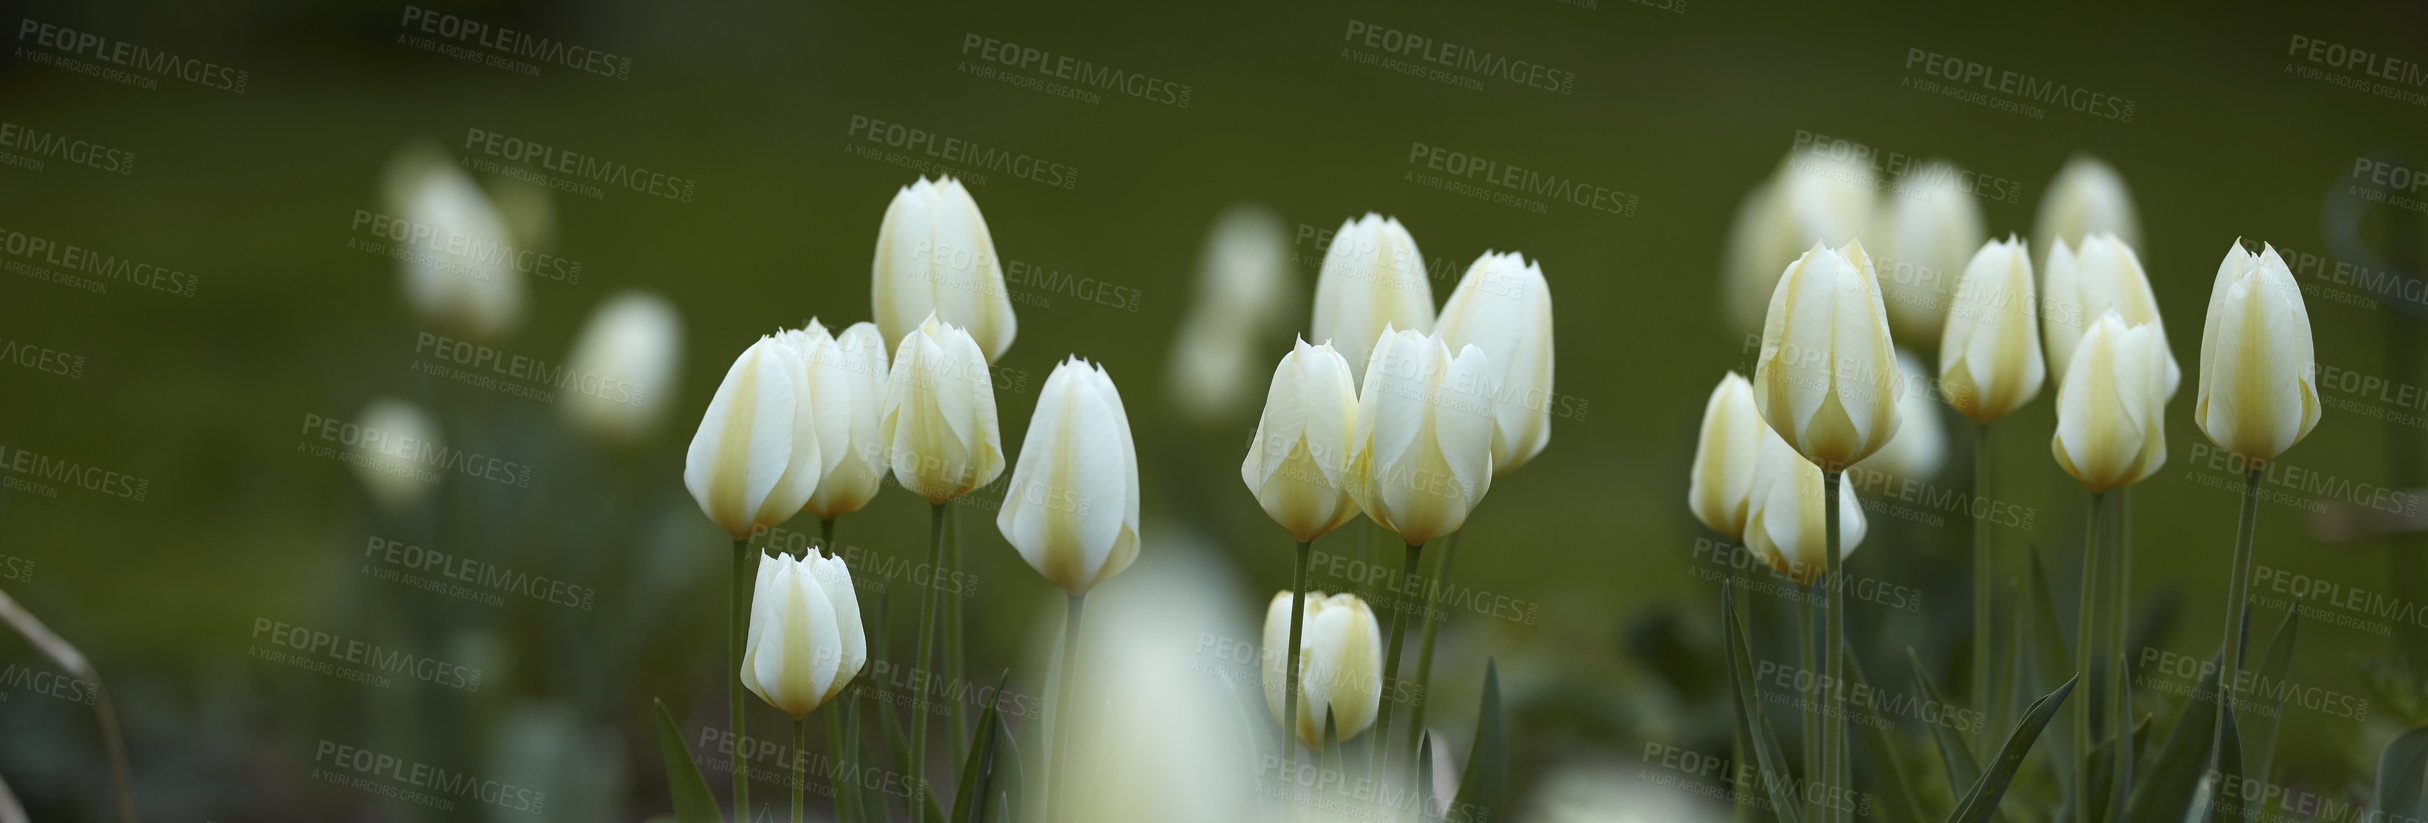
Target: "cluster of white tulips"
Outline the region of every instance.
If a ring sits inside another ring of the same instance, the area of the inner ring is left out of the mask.
[[[1786,236],[1813,244],[1777,274],[1763,318],[1760,353],[1750,381],[1732,372],[1723,377],[1706,405],[1687,501],[1696,517],[1799,585],[1823,587],[1827,595],[1804,597],[1806,661],[1813,659],[1810,609],[1820,599],[1826,618],[1826,683],[1844,682],[1842,559],[1864,538],[1863,512],[1842,477],[1847,468],[1904,438],[1912,424],[1936,438],[1935,410],[1912,421],[1913,376],[1899,366],[1893,333],[1930,333],[1919,326],[1938,323],[1937,395],[1978,425],[1975,498],[1987,495],[1989,425],[2032,401],[2051,376],[2059,386],[2051,450],[2058,467],[2084,485],[2091,502],[2075,663],[2086,679],[2100,660],[2107,680],[2075,703],[2075,742],[2089,746],[2093,705],[2105,707],[2108,734],[2128,727],[2130,695],[2125,682],[2124,616],[2130,537],[2113,546],[2098,545],[2100,502],[2155,473],[2165,460],[2165,409],[2181,381],[2148,278],[2133,247],[2137,229],[2122,183],[2106,165],[2087,159],[2070,163],[2041,209],[2041,279],[2035,279],[2033,252],[2014,237],[1980,243],[1939,314],[1915,311],[1939,303],[1890,299],[1860,239],[1870,214],[1860,198],[1794,171],[1758,190],[1740,221],[1732,266],[1756,265]],[[2224,651],[2224,672],[2238,672],[2258,469],[2308,434],[2319,416],[2310,330],[2300,290],[2272,246],[2253,253],[2237,239],[2215,273],[2201,343],[2194,421],[2209,438],[2248,465]],[[1994,757],[2011,703],[1993,632],[1997,559],[1976,524],[1973,703],[1993,720],[1975,755]],[[1816,690],[1814,704],[1829,707],[1806,720],[1808,778],[1845,787],[1847,757],[1842,689]],[[1893,206],[1888,222],[1870,222],[1908,249],[1930,248],[1917,231],[1941,238],[1978,234],[1978,214],[1962,196],[1933,216]],[[2129,745],[2110,775],[2111,819],[2120,819],[2132,769]],[[2079,756],[2069,791],[2077,806],[2097,796],[2088,756]],[[1841,232],[1843,243],[1834,246],[1818,232]]]
[[[732,536],[735,546],[729,643],[731,730],[738,740],[744,732],[744,688],[794,718],[797,753],[806,716],[845,691],[882,638],[867,638],[849,569],[833,544],[836,520],[866,507],[888,479],[932,504],[930,568],[957,568],[945,555],[948,511],[953,501],[995,481],[1006,467],[990,365],[1012,345],[1017,327],[993,242],[977,205],[960,182],[946,178],[902,188],[885,214],[873,264],[874,322],[860,322],[834,335],[818,321],[762,336],[737,358],[709,403],[687,453],[684,481],[705,515]],[[1061,700],[1068,705],[1081,603],[1088,590],[1120,573],[1139,555],[1139,483],[1135,448],[1121,397],[1104,369],[1074,357],[1059,365],[1045,382],[996,520],[1004,537],[1044,578],[1070,592]],[[958,676],[960,604],[951,602],[940,627],[935,588],[926,586],[920,609],[918,656],[909,668],[930,672],[940,628],[950,639],[944,671]],[[821,521],[821,543],[799,557],[753,549],[751,538],[804,512]],[[926,775],[931,677],[921,677],[913,702],[910,767]],[[744,770],[735,770],[736,817],[751,817]],[[802,815],[801,759],[794,758],[793,819]],[[849,793],[837,793],[838,815],[867,820],[869,809],[848,808]],[[841,741],[845,721],[829,711],[829,738]],[[926,818],[926,802],[909,802],[914,821]],[[1064,768],[1063,746],[1050,750],[1057,774]],[[970,731],[956,710],[953,739]],[[838,761],[857,761],[837,744]]]
[[[1391,629],[1384,635],[1371,607],[1354,594],[1309,592],[1307,576],[1313,541],[1362,515],[1406,544],[1404,575],[1414,575],[1425,543],[1457,534],[1496,479],[1539,455],[1548,443],[1553,379],[1553,323],[1550,291],[1539,264],[1516,253],[1485,253],[1470,266],[1437,316],[1423,260],[1412,236],[1397,220],[1370,214],[1343,223],[1325,253],[1314,296],[1313,345],[1302,337],[1274,370],[1265,405],[1241,469],[1242,480],[1267,514],[1299,542],[1293,588],[1273,598],[1264,634],[1264,683],[1270,709],[1285,731],[1285,775],[1294,773],[1298,745],[1317,751],[1379,725],[1373,766],[1386,765],[1393,705],[1384,694],[1413,693],[1406,752],[1409,767],[1416,767],[1439,603],[1428,597],[1413,690],[1396,690],[1409,603],[1391,609]],[[1428,579],[1444,580],[1456,541],[1448,541]]]

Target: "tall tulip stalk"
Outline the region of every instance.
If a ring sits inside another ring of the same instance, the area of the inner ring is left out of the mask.
[[[2194,416],[2203,433],[2246,467],[2228,599],[2216,738],[2211,751],[2222,755],[2224,727],[2239,680],[2244,621],[2257,510],[2258,486],[2266,464],[2309,435],[2322,413],[2316,383],[2312,334],[2300,288],[2272,244],[2253,256],[2238,239],[2221,263],[2208,304],[2203,331]]]
[[[1311,346],[1301,338],[1275,369],[1262,414],[1241,469],[1243,480],[1267,514],[1297,540],[1286,645],[1287,662],[1276,716],[1285,720],[1299,716],[1302,638],[1312,543],[1360,514],[1346,490],[1349,447],[1356,430],[1359,402],[1349,363],[1328,343]],[[1285,745],[1283,765],[1284,785],[1293,785],[1297,745]],[[1268,624],[1268,652],[1275,645]],[[1268,677],[1268,694],[1274,690]]]
[[[886,445],[892,473],[898,484],[931,502],[930,569],[944,569],[945,521],[951,501],[994,480],[1004,470],[1004,460],[992,384],[984,352],[967,332],[930,314],[918,327],[902,337],[891,365],[876,440]],[[922,677],[915,693],[911,742],[913,767],[920,782],[926,775],[928,704],[934,678]],[[937,586],[922,590],[918,653],[913,669],[924,670],[934,659]],[[924,821],[925,803],[915,796],[911,803],[913,821]]]
[[[1841,476],[1846,467],[1879,450],[1895,435],[1899,420],[1897,401],[1904,389],[1874,267],[1858,240],[1834,250],[1817,243],[1783,271],[1770,299],[1753,384],[1757,410],[1782,440],[1822,471],[1825,549],[1822,553],[1826,606],[1827,683],[1844,683],[1843,586],[1838,583],[1841,549]],[[1829,693],[1822,770],[1828,785],[1845,787],[1845,713],[1836,710],[1844,694],[1835,688]]]
[[[1070,798],[1070,729],[1073,723],[1081,622],[1087,592],[1125,570],[1139,552],[1139,485],[1135,443],[1119,392],[1104,369],[1073,357],[1058,365],[1044,383],[997,520],[1000,531],[1034,570],[1069,594],[1065,623],[1047,804],[1047,820],[1067,819],[1062,811],[1073,807]]]
[[[1946,318],[1940,349],[1940,388],[1945,400],[1976,423],[1974,498],[1987,499],[1992,468],[1990,423],[2036,398],[2047,373],[2040,344],[2033,270],[2024,244],[2013,237],[1985,244],[1967,264]],[[2004,730],[2006,701],[1995,696],[1992,683],[2008,681],[1997,673],[1992,658],[1997,559],[1986,520],[1973,521],[1975,577],[1971,688],[1974,705],[1996,720],[1977,739],[1976,757],[1986,759],[1995,755],[1995,736]]]
[[[760,559],[745,653],[738,678],[754,694],[793,718],[791,819],[796,823],[803,821],[805,717],[840,694],[865,667],[868,656],[855,590],[845,561],[811,552],[805,560],[782,553]],[[842,814],[845,792],[837,792],[834,802],[839,818]]]

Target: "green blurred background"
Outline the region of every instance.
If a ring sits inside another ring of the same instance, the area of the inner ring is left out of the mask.
[[[311,779],[319,740],[438,738],[487,762],[521,724],[568,730],[589,782],[548,786],[556,812],[633,818],[668,807],[644,711],[652,695],[708,727],[719,725],[724,541],[680,489],[681,449],[727,362],[758,334],[816,316],[834,325],[868,319],[870,250],[888,199],[917,172],[852,153],[862,115],[1077,166],[1069,190],[999,175],[974,188],[1003,257],[1137,291],[1134,312],[1055,293],[1020,302],[1021,336],[998,366],[1028,374],[1027,390],[998,392],[1007,445],[1016,449],[1045,372],[1070,353],[1102,362],[1123,389],[1140,441],[1150,533],[1195,532],[1250,593],[1287,586],[1289,544],[1235,479],[1254,418],[1184,424],[1166,398],[1165,369],[1210,222],[1237,202],[1267,205],[1294,234],[1295,289],[1310,291],[1322,233],[1369,209],[1399,217],[1437,268],[1509,248],[1541,260],[1556,299],[1559,392],[1578,401],[1535,463],[1498,481],[1462,537],[1457,582],[1540,606],[1538,621],[1449,620],[1431,714],[1463,742],[1486,658],[1496,658],[1517,716],[1520,786],[1563,762],[1637,760],[1646,740],[1709,743],[1684,707],[1708,701],[1651,649],[1716,650],[1718,586],[1693,574],[1701,528],[1683,507],[1697,417],[1714,380],[1751,359],[1720,313],[1718,271],[1733,211],[1804,130],[2021,180],[2021,202],[1984,202],[1989,230],[2027,234],[2044,186],[2067,156],[2090,151],[2121,170],[2141,209],[2147,266],[2188,379],[2215,262],[2238,236],[2326,255],[2321,209],[2358,157],[2387,149],[2428,158],[2428,109],[2289,75],[2293,34],[2428,60],[2428,11],[2395,2],[2204,8],[1841,6],[1690,0],[1674,7],[1601,1],[1201,5],[446,3],[427,7],[630,56],[628,81],[555,69],[527,78],[399,45],[400,3],[10,3],[8,19],[54,22],[251,71],[243,95],[175,82],[139,89],[12,57],[0,69],[0,118],[134,151],[134,173],[0,167],[0,227],[171,265],[201,278],[193,299],[116,284],[102,296],[14,275],[0,277],[0,334],[86,358],[82,378],[0,368],[0,443],[149,479],[141,502],[67,488],[54,497],[0,491],[0,553],[34,562],[7,590],[97,661],[124,713],[145,816],[160,819],[453,818]],[[402,146],[429,139],[455,156],[478,127],[697,180],[693,203],[626,193],[554,197],[557,254],[586,263],[579,284],[528,279],[529,316],[499,349],[559,361],[591,308],[625,287],[663,292],[686,323],[682,388],[668,424],[645,449],[602,452],[565,434],[551,408],[416,373],[416,333],[391,261],[347,247],[356,209],[377,208],[380,170]],[[2217,643],[2236,495],[2200,484],[2188,390],[2169,408],[2170,467],[2135,490],[2135,604],[2179,606],[2156,645],[2197,657]],[[384,521],[342,465],[296,452],[305,414],[350,416],[380,394],[427,403],[453,440],[536,464],[530,490],[445,486],[439,516]],[[1855,610],[1852,627],[1877,671],[1914,646],[1959,682],[1970,529],[1877,517],[1852,570],[1924,591],[1922,613]],[[424,651],[488,664],[482,696],[362,688],[249,658],[257,618],[377,634],[397,600],[426,614]],[[365,536],[383,534],[598,584],[636,581],[595,611],[483,606],[385,584],[358,573]],[[0,770],[41,819],[99,819],[106,787],[84,709],[17,688],[0,701]],[[1341,58],[1351,19],[1457,41],[1576,72],[1573,95],[1487,82],[1480,92],[1391,73]],[[2054,388],[1999,428],[2001,498],[2037,512],[2034,528],[2001,532],[2001,546],[2035,546],[2070,581],[2084,502],[2047,455]],[[2130,123],[2056,110],[2031,119],[1901,87],[1909,48],[1934,50],[2134,99]],[[1022,664],[1031,627],[1060,608],[978,509],[967,513],[973,672]],[[1556,204],[1537,215],[1406,182],[1411,143],[1444,146],[1636,194],[1632,217]],[[1186,109],[1112,95],[1088,105],[964,73],[970,34],[1028,44],[1192,86]],[[2375,592],[2417,591],[2420,581],[2389,578],[2391,541],[2323,541],[2308,511],[2272,504],[2260,515],[2259,562]],[[2365,720],[2289,715],[2279,771],[2332,792],[2369,779],[2380,743],[2410,718],[2380,697]],[[2383,486],[2406,460],[2386,423],[2333,409],[2288,459],[2314,471]],[[2320,361],[2416,386],[2388,365],[2389,310],[2310,299]],[[2296,679],[2370,696],[2350,658],[2394,659],[2395,637],[2306,625]],[[923,508],[895,489],[846,522],[844,540],[909,559],[925,548]],[[2389,258],[2388,225],[2423,215],[2374,208],[2362,231]],[[1952,429],[1944,486],[1969,486],[1965,432]],[[0,662],[44,666],[24,643],[0,639]],[[1361,524],[1325,545],[1363,553]]]

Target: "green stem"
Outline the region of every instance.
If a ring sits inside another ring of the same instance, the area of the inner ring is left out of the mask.
[[[929,772],[927,766],[928,718],[934,712],[930,700],[934,678],[930,668],[934,659],[937,585],[922,587],[918,652],[911,669],[917,681],[914,693],[911,741],[913,774],[913,795],[910,801],[912,823],[926,823],[925,781]],[[929,569],[942,569],[945,541],[944,536],[948,503],[932,504]]]
[[[2216,724],[2212,743],[2210,768],[2215,770],[2224,745],[2223,732],[2234,697],[2239,689],[2240,661],[2245,629],[2244,611],[2248,595],[2249,569],[2252,559],[2259,484],[2263,467],[2254,462],[2245,473],[2227,607],[2225,642],[2223,653],[2224,665],[2220,672]]]
[[[945,656],[943,669],[949,688],[961,690],[962,697],[951,701],[949,715],[952,724],[947,738],[952,756],[950,764],[965,763],[972,725],[968,713],[969,708],[966,696],[974,692],[963,678],[965,638],[964,598],[956,595],[945,600]],[[963,536],[958,507],[953,507],[949,519],[949,562],[947,567],[939,567],[935,574],[944,575],[947,568],[957,573],[963,568]]]
[[[1973,543],[1974,591],[1972,638],[1972,701],[1977,710],[1988,712],[1992,708],[1994,672],[1992,651],[1993,647],[1994,596],[1996,571],[1991,545],[1989,524],[1986,518],[1974,518],[1971,524]],[[1990,428],[1985,424],[1975,427],[1975,474],[1973,492],[1975,501],[1986,499],[1991,476],[1990,459]],[[1994,754],[1994,736],[2003,733],[2003,727],[1991,723],[1976,739],[1976,760],[1985,760]]]
[[[2133,723],[2130,686],[2126,666],[2130,616],[2130,491],[2129,487],[2119,490],[2113,514],[2115,535],[2109,555],[2107,576],[2110,590],[2110,648],[2107,660],[2111,734],[2118,740],[2112,758],[2108,819],[2117,823],[2123,822],[2133,776]]]
[[[834,542],[834,537],[836,529],[836,520],[832,518],[825,518],[820,520],[820,541],[815,550],[820,552],[829,557],[839,557],[839,549]],[[802,559],[807,559],[810,551],[805,551]]]
[[[1731,549],[1733,600],[1737,625],[1742,628],[1750,626],[1748,619],[1750,615],[1749,569],[1755,561],[1748,550],[1739,547]],[[1733,764],[1749,764],[1757,756],[1753,750],[1746,726],[1749,720],[1740,718],[1734,739]],[[1757,818],[1754,805],[1747,803],[1735,803],[1733,820],[1737,823],[1750,823]],[[1724,644],[1733,641],[1723,640]]]
[[[1824,717],[1826,735],[1825,754],[1830,764],[1828,787],[1832,793],[1849,791],[1847,720],[1842,702],[1846,651],[1845,642],[1843,590],[1843,562],[1840,556],[1841,528],[1841,470],[1824,471],[1826,533],[1823,583],[1826,591],[1827,679],[1823,681],[1828,712]],[[1841,820],[1846,816],[1845,804],[1832,802],[1830,819]]]
[[[1298,545],[1294,569],[1293,602],[1286,659],[1285,683],[1283,784],[1285,791],[1296,797],[1295,759],[1300,745],[1297,735],[1298,721],[1297,705],[1301,689],[1300,661],[1305,602],[1311,561],[1311,541],[1300,541]]]
[[[829,782],[834,788],[833,799],[837,821],[851,821],[857,819],[854,787],[858,785],[850,765],[853,759],[846,735],[844,716],[851,699],[846,691],[826,707],[825,720],[830,762],[828,771],[835,776]]]
[[[735,539],[729,594],[729,639],[727,672],[730,720],[729,729],[733,744],[739,752],[744,741],[746,705],[741,677],[741,661],[745,645],[751,598],[755,582],[755,565],[749,538]],[[732,770],[734,811],[736,821],[749,819],[747,769],[737,764]]]
[[[1803,732],[1802,739],[1804,776],[1806,783],[1826,783],[1822,754],[1820,683],[1816,679],[1803,695]],[[1798,626],[1800,671],[1808,679],[1817,671],[1815,616],[1819,595],[1810,584],[1798,586]],[[1811,793],[1799,793],[1805,797],[1804,819],[1817,819],[1820,808]]]
[[[1388,642],[1385,648],[1385,660],[1379,683],[1382,692],[1377,718],[1368,747],[1369,754],[1368,777],[1380,775],[1388,758],[1388,743],[1396,694],[1393,687],[1400,660],[1405,631],[1407,598],[1403,595],[1390,598],[1392,618]],[[1416,572],[1422,549],[1422,543],[1409,543],[1406,547],[1401,576],[1398,580],[1403,590]]]
[[[1455,531],[1445,541],[1445,546],[1436,559],[1425,597],[1425,612],[1420,635],[1419,653],[1416,671],[1416,689],[1412,698],[1409,727],[1408,760],[1411,769],[1417,768],[1417,752],[1425,738],[1425,717],[1432,661],[1440,615],[1441,599],[1447,596],[1446,582],[1459,537]],[[1416,785],[1413,773],[1409,785]]]
[[[2104,495],[2095,491],[2090,496],[2079,593],[2076,657],[2078,674],[2088,682],[2093,656],[2092,647],[2098,636],[2095,625],[2097,571],[2100,559],[2097,549],[2100,511]],[[2074,807],[2076,820],[2091,821],[2096,818],[2091,809],[2091,762],[2096,743],[2092,736],[2092,706],[2096,702],[2098,685],[2093,682],[2089,691],[2073,704],[2076,749],[2074,784]]]
[[[1049,756],[1052,762],[1051,784],[1047,794],[1047,820],[1068,820],[1063,811],[1069,802],[1069,785],[1067,781],[1071,756],[1069,749],[1071,730],[1076,723],[1074,719],[1078,653],[1085,594],[1070,595],[1065,622],[1060,676],[1056,701],[1054,738]]]
[[[793,746],[790,751],[791,771],[791,820],[795,823],[803,823],[805,780],[805,736],[806,722],[803,718],[794,720],[793,739]]]

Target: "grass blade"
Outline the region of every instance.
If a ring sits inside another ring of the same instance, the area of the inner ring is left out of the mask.
[[[675,819],[680,823],[720,823],[721,813],[700,772],[682,741],[682,734],[661,700],[652,700],[658,720],[657,729],[662,758],[675,810]]]
[[[1496,663],[1488,657],[1486,675],[1471,752],[1461,777],[1453,807],[1476,820],[1499,820],[1508,804],[1508,754]]]
[[[953,818],[961,823],[984,823],[985,818],[982,812],[983,798],[989,796],[998,727],[997,707],[1003,685],[1008,679],[1008,671],[1000,676],[995,690],[984,706],[959,775],[952,808]]]
[[[1751,664],[1743,627],[1737,620],[1733,606],[1735,595],[1732,587],[1724,586],[1722,611],[1727,634],[1729,681],[1736,700],[1740,722],[1744,723],[1753,742],[1760,773],[1758,783],[1768,792],[1773,816],[1781,823],[1802,823],[1799,802],[1791,772],[1784,767],[1785,760],[1756,697]]]
[[[2378,819],[2391,820],[2420,819],[2428,816],[2428,793],[2423,793],[2423,786],[2428,780],[2423,775],[2428,772],[2428,724],[2407,730],[2386,746],[2380,757],[2374,803]]]
[[[1994,817],[2004,794],[2042,730],[2056,714],[2080,679],[2078,674],[2056,690],[2034,702],[2003,745],[1998,758],[1973,784],[1954,814],[1948,819],[1950,823],[1984,823]]]
[[[2293,691],[2285,687],[2298,627],[2298,609],[2290,609],[2272,639],[2260,666],[2254,688],[2260,696],[2273,689],[2277,692],[2272,706],[2255,701],[2240,725],[2245,732],[2243,757],[2246,773],[2264,782],[2269,778],[2275,744],[2285,703]],[[2265,711],[2256,709],[2265,705]]]
[[[1980,777],[1980,768],[1969,753],[1966,740],[1954,729],[1945,724],[1934,723],[1928,725],[1939,750],[1948,785],[1952,787],[1974,785]],[[1930,677],[1927,669],[1912,648],[1908,646],[1907,653],[1915,685],[1928,703],[1944,706],[1950,705]]]
[[[2194,691],[2194,698],[2185,702],[2155,759],[2137,774],[2126,818],[2133,823],[2183,823],[2208,762],[2215,731],[2215,697],[2221,664],[2220,656],[2213,654]]]

